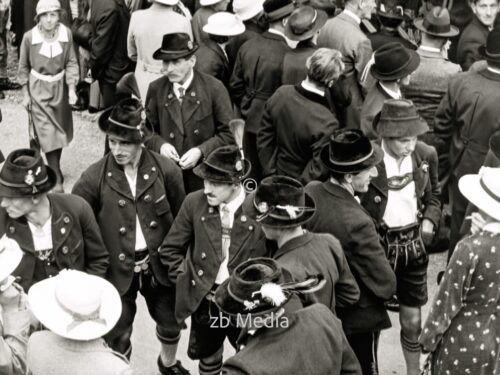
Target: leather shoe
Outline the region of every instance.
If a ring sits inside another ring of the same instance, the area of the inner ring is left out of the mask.
[[[17,90],[21,88],[22,87],[19,83],[11,81],[9,78],[0,78],[0,90]]]
[[[385,307],[386,305],[387,310],[394,312],[398,312],[400,311],[400,307],[398,299],[396,295],[395,294],[392,298],[385,302]]]
[[[181,362],[177,360],[175,364],[175,365],[168,367],[164,366],[161,359],[161,356],[158,356],[158,358],[157,362],[159,370],[162,375],[190,375],[190,372],[182,366]]]

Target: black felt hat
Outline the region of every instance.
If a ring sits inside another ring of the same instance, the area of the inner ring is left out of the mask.
[[[157,49],[153,54],[153,59],[166,61],[175,60],[188,57],[195,53],[199,46],[191,40],[188,34],[184,33],[170,33],[163,36],[161,48]]]
[[[262,180],[256,191],[251,193],[245,201],[243,209],[250,216],[263,225],[276,228],[290,228],[298,226],[310,220],[316,211],[316,205],[312,197],[306,193],[302,184],[298,181],[290,177],[284,176],[271,176]]]
[[[151,133],[146,127],[146,119],[144,109],[140,100],[133,98],[127,98],[120,101],[114,106],[104,111],[98,119],[99,127],[104,133],[114,136],[124,141],[134,143],[143,143]]]
[[[500,28],[495,28],[490,31],[487,37],[486,44],[479,47],[479,52],[485,57],[487,61],[490,61],[499,64],[500,62]]]
[[[194,174],[203,179],[215,182],[232,184],[242,182],[245,177],[247,177],[251,170],[251,163],[247,159],[243,159],[240,150],[236,145],[229,145],[220,147],[211,152],[205,160],[199,165],[192,170]]]
[[[386,0],[380,2],[377,11],[377,15],[382,18],[402,20],[404,19],[404,10],[403,3],[398,0]]]
[[[32,149],[18,149],[9,154],[0,172],[0,197],[7,197],[11,198],[20,197],[27,197],[48,192],[55,186],[57,179],[55,171],[50,167],[45,165],[39,152]]]
[[[374,53],[374,63],[371,68],[370,72],[377,80],[386,81],[393,81],[404,77],[410,74],[417,69],[420,63],[420,57],[417,52],[405,47],[400,42],[392,42],[386,44],[379,48]]]
[[[372,142],[363,134],[361,130],[355,129],[343,129],[335,132],[330,138],[329,144],[325,145],[321,151],[320,157],[324,165],[330,170],[337,173],[358,173],[374,166],[381,162],[383,158],[383,152],[379,146]]]
[[[373,128],[380,138],[390,138],[413,137],[424,134],[430,130],[425,120],[418,114],[417,110],[412,101],[403,99],[389,99],[384,101],[382,109],[374,118],[373,123]]]
[[[291,0],[266,0],[263,5],[264,10],[267,20],[270,22],[278,21],[288,16],[292,13],[295,8],[295,2]]]

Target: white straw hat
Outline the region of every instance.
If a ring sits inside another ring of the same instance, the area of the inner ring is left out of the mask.
[[[250,19],[254,17],[263,11],[263,4],[265,0],[233,0],[233,10],[235,14],[239,16],[241,20],[245,21]]]
[[[478,174],[470,175],[466,175],[460,178],[459,183],[459,191],[473,204],[488,215],[497,220],[500,221],[500,168],[496,168],[482,167]]]
[[[17,267],[21,261],[23,256],[23,252],[20,248],[17,242],[13,239],[9,238],[5,235],[0,239],[0,282],[6,279]]]
[[[180,0],[153,0],[154,2],[166,5],[168,5],[172,6],[178,4]]]
[[[59,1],[57,0],[41,0],[37,3],[36,10],[36,18],[40,16],[41,14],[53,11],[59,11],[61,10],[61,6]]]
[[[200,0],[200,5],[203,6],[207,6],[211,5],[216,4],[222,1],[223,0]]]
[[[122,306],[119,294],[115,287],[105,279],[75,270],[62,270],[56,277],[48,278],[33,285],[29,290],[28,297],[30,308],[37,319],[46,327],[57,335],[70,339],[81,341],[87,341],[101,337],[110,331],[116,324],[121,314]]]
[[[218,12],[208,17],[207,24],[203,28],[203,32],[210,34],[224,36],[232,36],[242,34],[245,30],[245,26],[239,17],[231,13],[227,12]]]

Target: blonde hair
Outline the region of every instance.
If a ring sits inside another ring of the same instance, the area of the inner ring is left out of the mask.
[[[344,70],[345,66],[342,60],[342,54],[338,50],[326,48],[319,48],[306,60],[307,74],[309,79],[324,85],[326,85],[332,80],[336,80]]]

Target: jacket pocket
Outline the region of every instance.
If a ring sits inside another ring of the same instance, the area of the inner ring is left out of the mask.
[[[165,196],[164,194],[161,198],[154,203],[154,209],[156,213],[157,216],[161,216],[166,214],[166,213],[170,212],[170,207],[168,202],[165,198]]]

